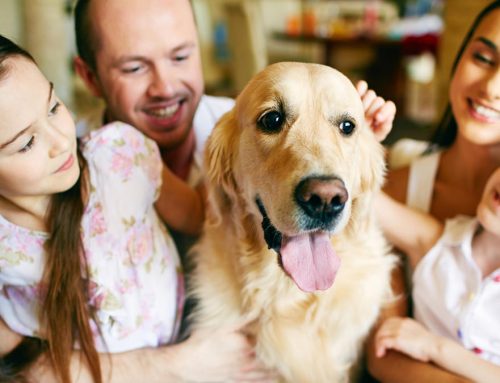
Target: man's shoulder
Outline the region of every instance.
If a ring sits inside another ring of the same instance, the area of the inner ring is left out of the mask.
[[[229,111],[233,107],[235,102],[234,99],[227,97],[220,97],[205,95],[203,95],[198,106],[194,119],[194,124],[196,125],[199,123],[204,125],[210,123],[214,124],[223,114]]]
[[[233,99],[226,97],[219,97],[203,95],[199,103],[193,122],[193,126],[197,142],[197,149],[201,151],[205,144],[206,139],[213,129],[215,125],[222,115],[231,110],[235,102]]]

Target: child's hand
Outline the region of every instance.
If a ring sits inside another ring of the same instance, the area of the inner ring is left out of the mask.
[[[356,84],[356,88],[361,97],[363,103],[365,114],[365,119],[379,141],[383,141],[391,130],[396,111],[396,105],[391,101],[386,101],[381,97],[377,96],[373,90],[369,89],[366,81],[360,81]]]
[[[415,359],[425,362],[431,361],[431,355],[437,343],[437,336],[431,333],[420,324],[414,320],[410,318],[393,317],[386,320],[379,328],[375,336],[375,350],[377,357],[383,357],[389,349],[393,349],[403,353]]]

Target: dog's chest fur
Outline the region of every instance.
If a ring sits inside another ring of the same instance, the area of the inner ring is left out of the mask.
[[[347,381],[349,370],[356,361],[364,339],[376,319],[381,307],[390,294],[389,282],[393,259],[386,255],[386,243],[377,228],[369,224],[357,233],[347,231],[334,239],[335,247],[341,258],[342,264],[334,285],[326,291],[315,293],[304,293],[297,287],[278,265],[276,253],[254,238],[255,233],[251,230],[242,238],[238,238],[232,227],[222,224],[218,226],[208,226],[204,236],[195,248],[197,267],[194,280],[194,293],[200,301],[195,317],[195,326],[215,328],[224,324],[240,323],[242,319],[253,321],[249,330],[255,334],[257,341],[257,355],[270,367],[277,368],[285,382],[340,382]]]

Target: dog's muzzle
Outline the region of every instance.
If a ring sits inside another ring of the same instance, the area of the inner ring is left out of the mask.
[[[304,230],[332,230],[334,225],[338,220],[344,208],[349,196],[343,181],[335,177],[327,176],[320,176],[318,177],[309,177],[302,180],[297,186],[294,193],[295,200],[300,209],[304,213],[301,221],[301,225]]]

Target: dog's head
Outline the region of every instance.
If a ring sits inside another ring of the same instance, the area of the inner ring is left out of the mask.
[[[213,222],[229,216],[239,230],[248,231],[245,222],[251,221],[258,229],[260,243],[278,252],[279,263],[301,289],[307,291],[322,290],[331,286],[340,263],[329,238],[343,230],[355,231],[366,214],[366,201],[371,193],[379,187],[383,179],[384,165],[382,148],[365,122],[361,99],[351,82],[339,72],[329,67],[316,64],[280,63],[268,67],[253,78],[238,97],[234,109],[221,118],[207,143],[205,162],[208,177],[210,204],[209,221]]]

